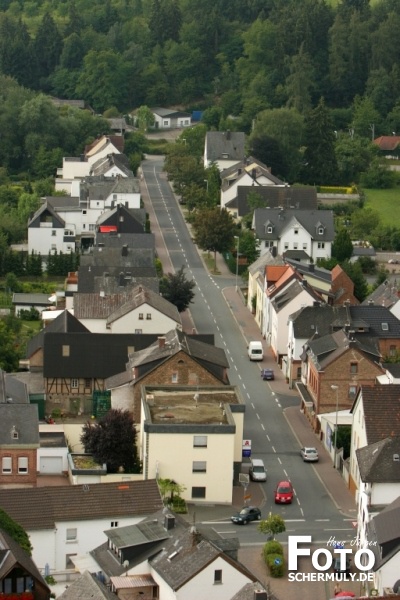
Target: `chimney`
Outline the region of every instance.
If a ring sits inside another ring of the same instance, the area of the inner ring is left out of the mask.
[[[121,255],[124,256],[128,256],[128,245],[124,244],[122,247]]]
[[[254,591],[254,597],[253,595],[254,600],[268,600],[268,596],[266,591],[265,590],[257,589],[255,590]]]
[[[158,337],[158,341],[159,347],[160,349],[165,347],[166,340],[165,336],[160,336]]]
[[[168,531],[174,528],[175,526],[175,517],[171,514],[166,514],[164,520],[164,528]]]

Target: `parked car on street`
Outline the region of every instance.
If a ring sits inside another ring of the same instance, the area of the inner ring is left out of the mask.
[[[251,506],[244,506],[239,513],[237,513],[231,517],[231,521],[235,523],[244,525],[252,521],[261,519],[261,512],[259,508]]]
[[[292,503],[294,492],[293,487],[290,481],[284,480],[278,483],[275,490],[275,503],[287,504]]]
[[[300,452],[304,462],[318,462],[319,458],[318,452],[317,452],[316,448],[312,447],[303,447]]]
[[[274,380],[274,373],[273,369],[267,368],[265,368],[261,370],[261,376],[263,380]]]

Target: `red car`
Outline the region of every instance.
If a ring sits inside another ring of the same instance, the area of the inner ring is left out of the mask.
[[[283,480],[278,483],[275,490],[275,503],[287,504],[292,503],[294,492],[293,487],[290,481]]]

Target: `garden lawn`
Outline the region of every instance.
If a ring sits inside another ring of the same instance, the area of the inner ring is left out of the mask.
[[[395,188],[391,189],[364,189],[366,199],[365,206],[374,209],[380,214],[383,224],[392,226],[400,229],[400,188]]]

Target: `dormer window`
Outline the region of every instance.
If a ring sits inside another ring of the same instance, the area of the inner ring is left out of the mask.
[[[389,330],[389,326],[387,322],[382,322],[382,331],[387,331]]]
[[[222,156],[223,159],[227,159],[229,158],[229,154],[227,153],[223,153]]]
[[[267,233],[271,234],[273,230],[272,226],[268,226],[267,229]]]
[[[15,440],[17,440],[19,437],[18,431],[17,431],[15,426],[13,426],[11,430],[11,438]]]
[[[319,227],[318,229],[318,233],[319,235],[323,235],[324,233],[324,229],[323,227]]]

